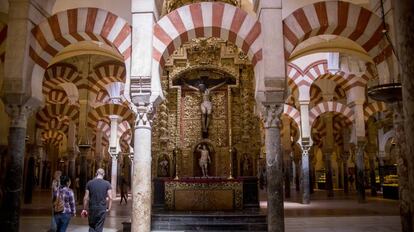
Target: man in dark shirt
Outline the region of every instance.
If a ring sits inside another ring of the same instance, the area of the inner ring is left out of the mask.
[[[89,232],[102,232],[105,219],[106,213],[110,211],[112,205],[112,201],[111,184],[107,181],[103,179],[105,172],[101,168],[97,170],[95,179],[91,180],[86,184],[86,188],[85,195],[83,201],[83,208],[81,215],[84,216],[88,216],[89,227]],[[108,205],[107,202],[107,197],[108,199]]]

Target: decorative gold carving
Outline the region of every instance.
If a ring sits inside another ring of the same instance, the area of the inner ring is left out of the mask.
[[[185,5],[201,2],[221,2],[233,5],[234,6],[240,7],[240,1],[238,0],[168,0],[166,6],[167,13],[169,13],[174,10]]]
[[[227,200],[233,200],[234,204],[234,209],[242,209],[243,205],[243,187],[242,182],[238,181],[227,181],[219,182],[207,181],[205,182],[200,180],[200,182],[172,181],[165,182],[165,201],[167,209],[176,209],[177,207],[176,203],[175,196],[178,191],[190,191],[192,197],[188,199],[191,202],[185,206],[193,206],[197,210],[217,210],[220,203],[214,200],[216,194],[220,195],[220,191],[226,192],[230,190],[233,194],[232,198]],[[212,195],[212,191],[214,192]]]
[[[152,147],[154,155],[164,151],[170,155],[175,147],[182,150],[181,156],[177,156],[178,171],[181,177],[194,176],[192,148],[201,138],[201,129],[202,131],[200,108],[201,99],[199,93],[182,87],[180,80],[185,79],[188,83],[196,85],[201,73],[206,75],[211,83],[206,84],[212,86],[224,78],[230,77],[231,92],[220,88],[211,93],[212,111],[208,137],[216,148],[215,157],[215,175],[228,177],[230,164],[229,148],[237,148],[238,152],[235,161],[239,163],[241,152],[252,154],[252,158],[260,154],[261,140],[260,121],[255,112],[254,85],[254,76],[253,69],[245,54],[233,44],[216,38],[199,38],[186,43],[176,50],[167,62],[165,69],[168,74],[162,77],[162,88],[167,91],[165,107],[160,105],[153,127]],[[161,145],[161,134],[166,134],[168,138],[168,146]],[[159,111],[166,111],[168,116],[165,122],[164,114]],[[167,132],[163,129],[167,123]],[[156,159],[153,159],[154,164],[156,167]],[[240,172],[236,170],[234,175]]]

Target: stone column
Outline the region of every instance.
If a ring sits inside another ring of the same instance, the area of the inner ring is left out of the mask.
[[[291,151],[291,138],[290,123],[290,119],[286,117],[282,117],[281,122],[282,120],[284,135],[281,139],[282,146],[284,150],[283,153],[283,158],[284,182],[284,186],[285,198],[290,198],[290,177],[292,164]]]
[[[111,182],[113,198],[114,198],[115,200],[117,191],[118,165],[119,142],[118,133],[118,125],[120,120],[120,116],[116,115],[111,115],[109,116],[110,120],[110,132],[109,151],[108,151],[111,156],[112,160],[111,177]]]
[[[364,171],[364,154],[366,143],[365,141],[358,141],[357,145],[356,146],[356,187],[358,194],[358,201],[359,203],[363,203],[365,202],[365,198]]]
[[[342,161],[343,169],[343,185],[344,193],[347,194],[349,193],[348,173],[348,166],[349,152],[347,151],[343,151],[342,156],[343,163]]]
[[[286,150],[282,153],[284,153],[283,161],[284,181],[284,188],[285,198],[290,198],[291,194],[290,195],[290,190],[291,186],[290,185],[291,181],[290,177],[292,164],[292,160],[290,155],[291,151],[287,150]]]
[[[310,148],[309,144],[303,143],[302,144],[302,160],[301,183],[300,187],[301,185],[302,204],[310,204],[310,183],[311,177],[310,179],[309,156],[309,152]]]
[[[376,154],[374,153],[369,153],[368,156],[369,156],[370,174],[370,180],[371,192],[371,196],[377,196],[376,182],[375,167],[375,162]]]
[[[414,151],[414,93],[414,62],[413,64],[414,56],[414,39],[412,35],[414,28],[412,21],[414,14],[414,2],[411,0],[401,0],[393,2],[395,6],[396,31],[398,44],[397,45],[401,67],[402,94],[403,100],[404,117],[405,119],[404,124],[405,132],[402,136],[405,134],[405,138],[406,142],[404,150],[408,152],[404,152],[405,161],[407,161],[409,182],[410,189],[407,196],[410,201],[410,209],[411,215],[400,215],[408,218],[403,219],[403,231],[413,231],[414,227],[414,204],[412,203],[414,199]]]
[[[310,204],[310,193],[313,192],[313,187],[311,186],[312,182],[312,178],[310,174],[311,169],[309,153],[311,140],[310,138],[311,134],[311,125],[309,125],[309,90],[307,90],[304,99],[300,100],[301,126],[300,124],[301,134],[302,148],[301,177],[301,186],[302,204]]]
[[[268,231],[275,232],[284,232],[284,206],[283,202],[284,198],[283,193],[283,173],[282,169],[283,165],[283,154],[281,150],[280,135],[280,121],[279,117],[283,109],[283,105],[269,104],[264,106],[263,119],[264,117],[265,138],[267,169],[267,185],[268,207],[267,217],[268,219]]]
[[[384,155],[386,154],[379,154],[378,160],[379,170],[380,186],[382,192],[382,186],[384,183],[384,161],[382,157],[386,156]]]
[[[4,185],[4,193],[1,206],[0,215],[0,227],[2,231],[19,232],[20,207],[20,199],[23,182],[23,163],[25,151],[25,144],[27,121],[28,116],[32,113],[32,106],[8,105],[6,109],[11,121],[10,124],[8,142],[8,160],[5,180]]]
[[[399,202],[400,214],[402,226],[402,231],[413,231],[414,227],[412,217],[413,212],[410,206],[412,203],[412,198],[410,198],[409,166],[408,161],[407,151],[406,140],[406,131],[404,127],[404,115],[402,111],[401,103],[395,103],[392,105],[393,111],[393,119],[394,127],[396,142],[396,147],[398,156],[397,159],[397,169],[399,180],[398,179],[399,195]]]
[[[80,155],[80,160],[79,158],[80,165],[79,182],[79,186],[80,196],[83,197],[85,193],[85,189],[87,181],[87,156],[90,149],[90,145],[79,145]]]
[[[76,176],[76,162],[75,164],[76,157],[79,152],[75,141],[76,141],[75,136],[76,138],[76,125],[74,121],[70,121],[69,123],[68,136],[68,174],[72,181],[72,183],[74,183]]]
[[[332,163],[331,159],[333,151],[334,140],[333,129],[333,120],[332,115],[333,114],[329,113],[322,117],[325,123],[326,133],[325,139],[323,142],[323,146],[322,150],[324,158],[325,165],[326,179],[325,189],[326,189],[328,198],[329,197],[333,197],[334,196],[333,187],[333,180],[332,173],[333,175],[332,167]]]
[[[338,187],[339,189],[343,188],[343,164],[342,164],[343,162],[339,154],[342,154],[340,153],[338,154],[337,155],[337,159],[338,175],[337,173],[338,177],[337,179],[338,181]]]
[[[117,183],[118,165],[118,154],[111,154],[110,152],[111,160],[111,183],[113,199],[117,198],[116,197],[117,191]]]
[[[152,108],[150,104],[144,104],[138,103],[137,110],[137,116],[135,124],[133,167],[134,166],[132,182],[132,200],[133,198],[132,208],[131,231],[149,232],[151,225],[151,163],[152,159],[151,152],[151,128]]]

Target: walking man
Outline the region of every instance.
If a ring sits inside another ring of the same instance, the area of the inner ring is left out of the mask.
[[[112,201],[111,184],[107,181],[103,179],[105,174],[104,170],[101,168],[99,168],[96,173],[96,178],[89,181],[86,185],[86,189],[83,201],[83,209],[81,215],[85,217],[88,216],[89,228],[89,232],[102,232],[104,224],[106,213],[110,211],[112,205]],[[109,199],[107,204],[106,199]]]

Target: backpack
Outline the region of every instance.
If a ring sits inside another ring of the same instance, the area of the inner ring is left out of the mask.
[[[57,190],[57,195],[55,200],[53,204],[53,207],[54,213],[59,213],[64,211],[64,202],[62,194],[61,195],[60,190]]]

